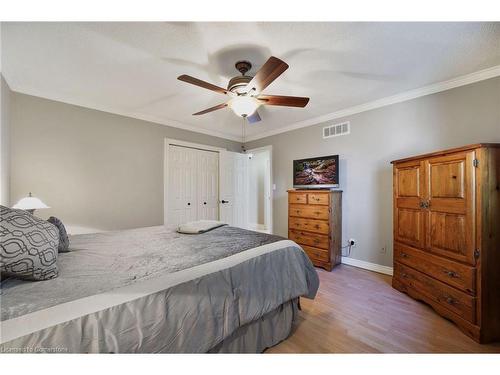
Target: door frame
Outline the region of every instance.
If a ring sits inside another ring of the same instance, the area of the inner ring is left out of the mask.
[[[220,151],[226,151],[225,148],[201,144],[195,143],[169,138],[164,138],[164,157],[163,180],[164,185],[163,192],[164,192],[163,197],[163,221],[164,225],[168,224],[168,187],[169,165],[169,148],[171,145],[201,150],[206,151],[210,151],[217,152],[219,161],[219,169],[220,167]]]
[[[256,153],[260,151],[268,151],[269,153],[270,164],[269,167],[269,187],[268,185],[270,197],[269,202],[269,228],[266,229],[272,234],[274,225],[273,226],[274,219],[273,214],[273,210],[274,192],[273,187],[274,183],[273,174],[273,149],[272,145],[269,145],[246,150],[246,154],[252,153]]]

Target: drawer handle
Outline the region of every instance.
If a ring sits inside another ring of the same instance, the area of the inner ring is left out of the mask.
[[[408,278],[408,274],[404,273],[401,274],[402,278]]]
[[[316,229],[319,229],[320,227],[317,223],[315,226]]]
[[[320,241],[318,239],[314,239],[313,243],[314,242],[316,244],[318,244]]]
[[[296,200],[299,201],[301,199],[298,197],[296,197]]]
[[[454,305],[458,302],[453,298],[448,296],[447,298],[446,296],[446,302],[451,305]]]
[[[452,271],[449,271],[445,270],[445,272],[444,270],[445,274],[451,278],[458,278],[459,276],[456,272]]]
[[[300,210],[296,210],[296,213],[299,214],[300,212]]]
[[[401,253],[401,257],[404,258],[408,258],[409,256],[405,253]]]
[[[316,215],[320,215],[322,213],[318,211],[315,212]]]

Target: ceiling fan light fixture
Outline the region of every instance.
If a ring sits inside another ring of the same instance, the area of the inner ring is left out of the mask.
[[[246,117],[252,115],[256,111],[260,104],[255,98],[248,96],[237,96],[230,101],[229,105],[235,114],[241,117]]]

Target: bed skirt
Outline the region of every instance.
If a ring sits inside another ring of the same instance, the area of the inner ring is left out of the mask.
[[[298,299],[293,299],[279,306],[279,307],[260,318],[239,328],[229,337],[209,351],[209,353],[261,353],[266,349],[276,345],[290,336],[292,332],[293,326],[297,319],[298,313]]]

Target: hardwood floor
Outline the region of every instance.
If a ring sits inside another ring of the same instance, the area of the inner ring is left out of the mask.
[[[320,279],[320,287],[315,300],[301,299],[302,311],[300,312],[299,323],[291,337],[274,347],[267,350],[266,353],[485,353],[500,353],[500,343],[488,345],[480,345],[462,333],[450,322],[439,316],[428,306],[412,299],[391,287],[391,277],[345,265],[339,265],[331,273],[317,268]]]

